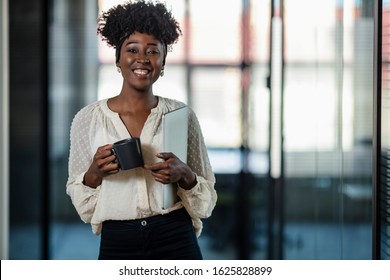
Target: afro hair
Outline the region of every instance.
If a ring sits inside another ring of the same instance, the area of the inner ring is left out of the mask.
[[[171,45],[177,42],[178,38],[182,33],[179,25],[165,5],[159,2],[140,0],[135,1],[128,1],[124,3],[113,7],[99,16],[98,23],[97,33],[101,35],[104,41],[106,41],[108,45],[116,49],[116,59],[118,62],[120,48],[124,40],[135,32],[153,35],[160,41],[162,42],[167,50],[167,46]]]

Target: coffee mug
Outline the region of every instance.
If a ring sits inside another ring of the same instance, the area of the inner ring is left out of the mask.
[[[125,170],[132,169],[138,167],[142,167],[144,164],[141,147],[140,140],[139,138],[129,138],[114,143],[112,149],[115,155],[116,155],[117,161],[121,170]]]

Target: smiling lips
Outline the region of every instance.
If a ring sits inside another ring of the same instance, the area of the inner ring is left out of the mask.
[[[132,71],[138,76],[142,77],[148,75],[150,72],[150,70],[146,69],[136,69]]]

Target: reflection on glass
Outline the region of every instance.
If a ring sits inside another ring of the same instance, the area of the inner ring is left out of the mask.
[[[285,103],[285,150],[289,152],[321,150],[322,151],[331,151],[337,147],[337,139],[335,134],[337,125],[336,113],[337,107],[336,82],[333,67],[328,67],[308,66],[304,66],[287,65],[286,70],[286,84],[284,93]]]
[[[269,125],[270,97],[268,88],[266,86],[266,78],[268,74],[268,66],[254,66],[251,75],[251,81],[249,103],[249,132],[249,147],[251,151],[249,160],[249,170],[255,174],[267,174],[269,167],[268,153],[269,141]]]
[[[255,0],[251,0],[250,3],[250,36],[250,51],[251,57],[254,62],[268,63],[269,55],[269,47],[270,25],[270,10],[271,0],[265,0],[259,1]]]
[[[371,259],[371,159],[372,115],[372,59],[372,46],[366,42],[372,42],[373,18],[369,13],[362,17],[360,2],[345,1],[339,2],[300,0],[296,1],[285,1],[285,51],[286,59],[284,95],[285,99],[284,118],[285,161],[284,210],[285,219],[284,236],[284,259]],[[301,9],[303,5],[309,12],[302,16]]]
[[[164,76],[159,78],[159,80],[155,83],[154,88],[154,93],[157,95],[175,99],[183,102],[188,104],[188,93],[186,85],[186,70],[185,66],[181,64],[176,65],[170,64],[166,64],[164,72]]]
[[[222,147],[226,148],[239,147],[241,143],[241,135],[240,112],[241,105],[240,90],[240,73],[239,69],[231,68],[198,68],[193,71],[192,80],[192,102],[194,109],[197,113],[201,124],[207,147]]]
[[[189,2],[191,35],[190,46],[190,61],[200,63],[200,62],[209,64],[216,63],[239,63],[241,52],[240,28],[241,18],[241,0],[229,0],[228,5],[225,0],[198,0]]]
[[[382,97],[381,101],[382,105],[381,111],[382,115],[381,122],[382,120],[381,135],[381,155],[380,179],[381,183],[380,188],[380,212],[381,220],[380,255],[381,259],[389,260],[390,258],[390,210],[389,206],[390,198],[390,40],[389,42],[390,34],[390,0],[383,0],[383,11],[382,16],[383,20],[382,31],[382,60],[381,64],[382,68],[382,91],[381,93]],[[384,200],[388,203],[383,203]]]

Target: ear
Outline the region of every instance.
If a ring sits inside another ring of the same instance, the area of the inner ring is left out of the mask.
[[[166,62],[166,59],[168,51],[167,45],[164,43],[163,44],[164,57],[163,60],[162,67],[164,67]]]

